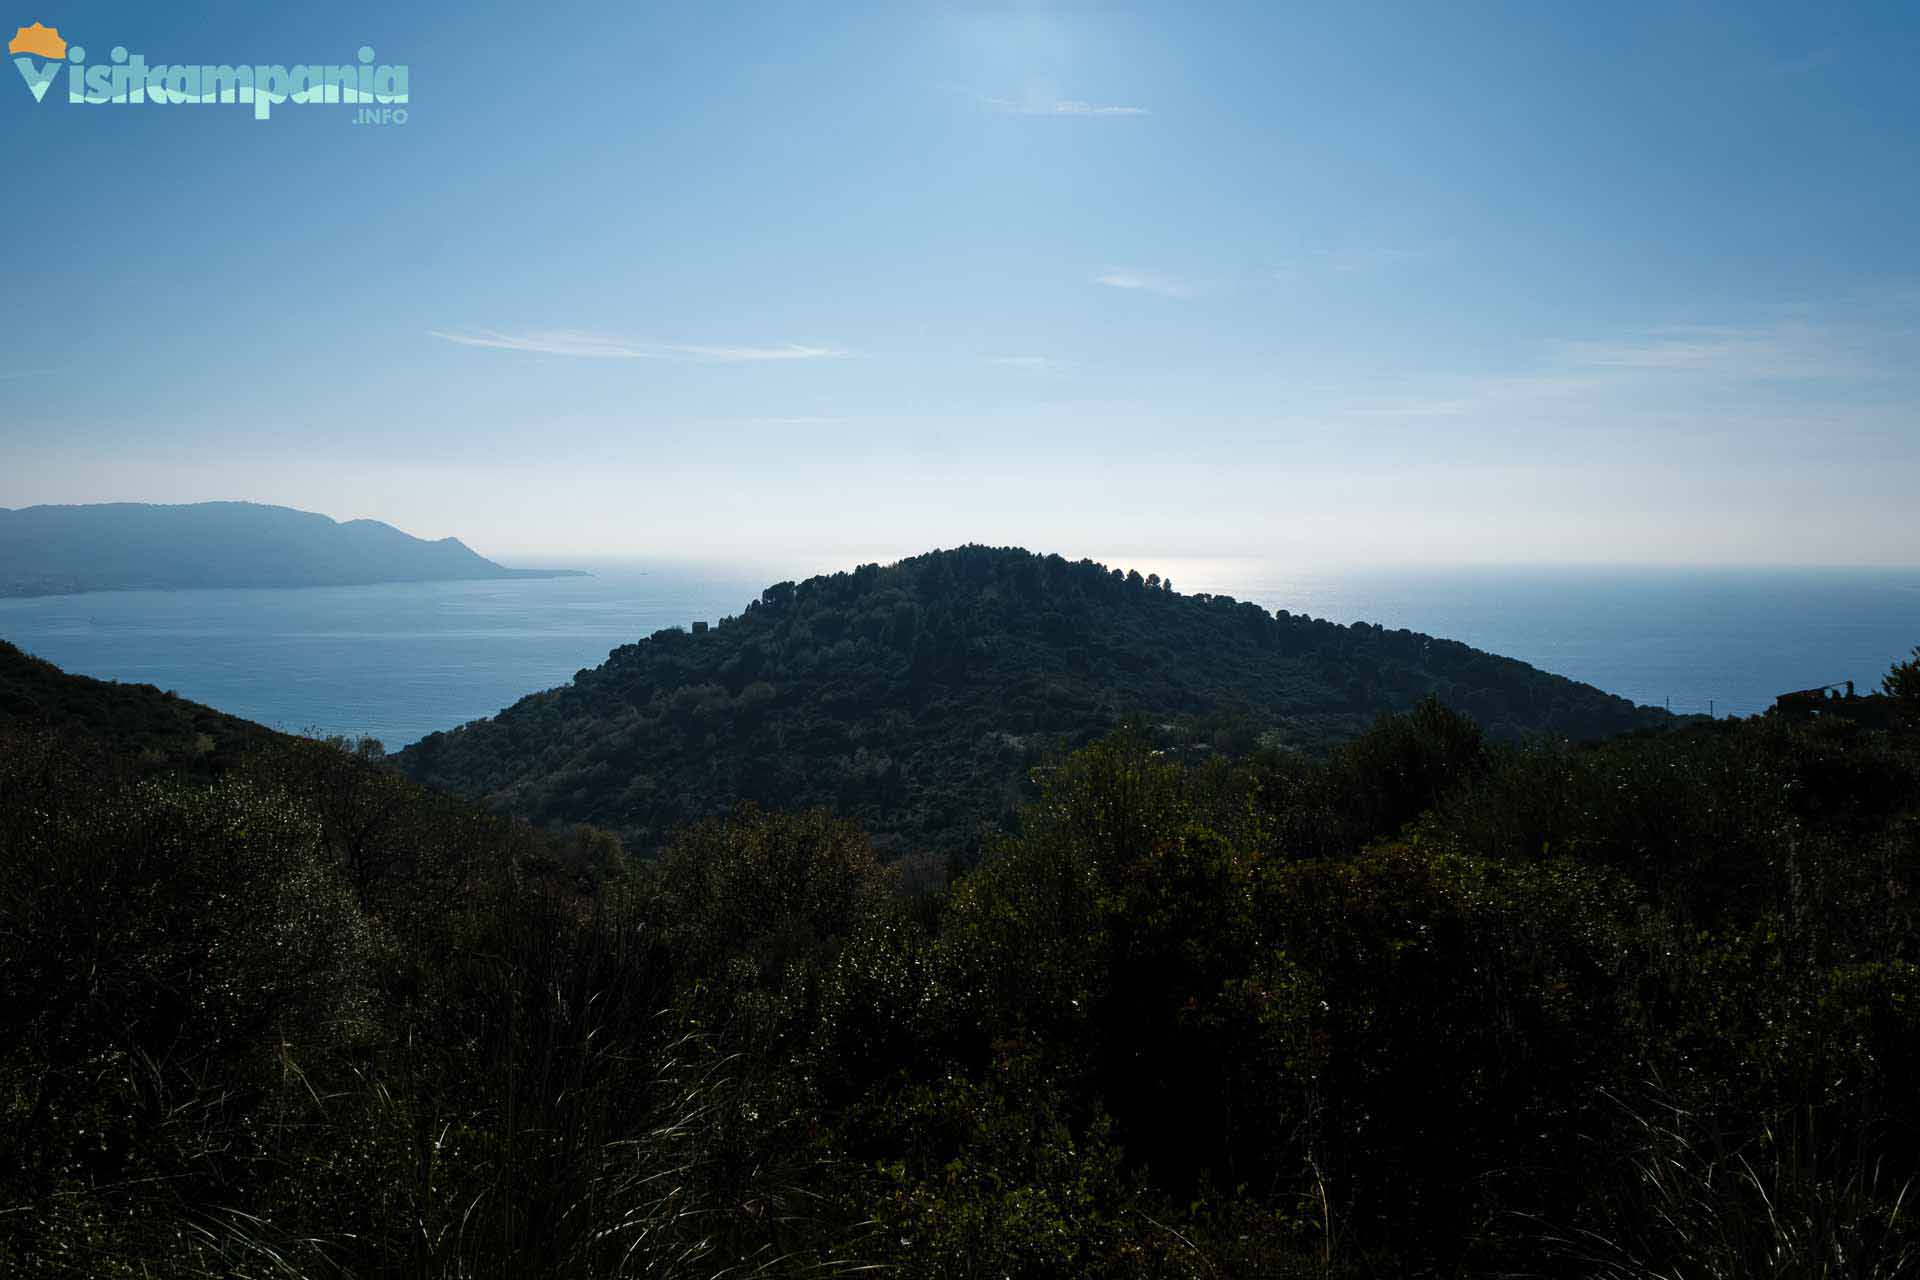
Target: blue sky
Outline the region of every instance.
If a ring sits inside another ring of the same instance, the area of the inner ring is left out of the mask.
[[[0,22],[54,25],[97,66],[117,44],[157,62],[350,62],[361,44],[410,69],[405,125],[355,126],[352,106],[282,106],[264,123],[243,106],[68,104],[63,76],[41,104],[2,67],[0,130],[12,146],[12,186],[0,214],[13,305],[0,316],[0,503],[247,498],[383,520],[513,559],[601,555],[888,557],[969,540],[1109,556],[1254,556],[1281,562],[1920,563],[1920,263],[1916,262],[1920,13],[1909,4],[776,5],[545,4],[117,5],[51,0]]]

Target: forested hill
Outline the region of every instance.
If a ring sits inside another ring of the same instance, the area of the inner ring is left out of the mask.
[[[373,519],[337,522],[326,515],[241,501],[176,505],[121,503],[0,509],[0,596],[59,594],[99,590],[334,586],[394,582],[564,576],[565,571],[511,570],[481,556],[453,537],[428,542]]]
[[[215,773],[251,750],[290,740],[272,730],[165,692],[151,685],[105,681],[73,675],[0,640],[0,730],[45,731],[111,748],[113,753],[152,768],[178,768],[201,774]]]
[[[723,812],[740,798],[786,809],[819,803],[860,821],[885,853],[966,851],[1019,800],[1032,766],[1056,748],[1077,746],[1136,716],[1183,750],[1277,746],[1312,751],[1357,733],[1383,711],[1406,709],[1431,692],[1475,717],[1498,739],[1538,732],[1584,739],[1667,722],[1666,714],[1455,642],[1363,624],[1344,626],[1217,596],[1176,594],[1157,579],[1019,550],[970,546],[769,588],[739,616],[623,646],[565,687],[529,696],[494,717],[424,739],[398,757],[411,776],[485,797],[499,808],[538,821],[587,821],[619,831],[634,849],[654,848],[678,822]]]
[[[1912,1277],[1920,1256],[1920,841],[1920,655],[1892,669],[1870,724],[1850,705],[1632,734],[1580,750],[1543,739],[1506,749],[1434,700],[1381,720],[1323,757],[1280,751],[1194,766],[1127,730],[1053,763],[1012,833],[926,895],[832,814],[755,810],[689,826],[645,862],[593,827],[546,834],[383,768],[368,747],[275,735],[151,689],[70,677],[0,645],[0,1244],[0,1277],[469,1277],[480,1280],[703,1275],[1357,1280],[1376,1276]],[[717,632],[628,651],[634,679],[662,648],[691,659],[786,639],[815,674],[766,683],[827,705],[860,686],[820,672],[843,642],[952,719],[1013,704],[984,692],[1000,658],[1056,644],[995,610],[1098,626],[1164,610],[1158,647],[1193,636],[1256,675],[1297,627],[1256,628],[1243,609],[1178,598],[1045,563],[1022,589],[1017,558],[969,551],[788,592]],[[888,664],[859,641],[795,638],[920,600],[914,572],[960,578],[927,596],[967,605],[944,669],[937,610]]]

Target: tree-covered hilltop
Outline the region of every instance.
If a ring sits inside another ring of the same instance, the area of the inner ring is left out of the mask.
[[[322,514],[242,501],[187,504],[117,503],[0,508],[0,597],[133,589],[335,586],[393,582],[566,576],[569,571],[511,570],[481,556],[453,537],[428,542],[373,519],[338,522]]]
[[[262,726],[228,715],[145,684],[129,684],[72,676],[0,639],[0,724],[110,742],[115,750],[147,767],[182,766],[197,772],[215,771],[250,750],[282,736]]]
[[[723,813],[740,798],[778,806],[823,805],[860,820],[884,853],[970,851],[982,826],[1002,823],[1021,799],[1031,767],[1055,751],[1084,744],[1131,717],[1161,727],[1166,746],[1249,749],[1257,743],[1314,751],[1358,733],[1381,711],[1404,710],[1431,693],[1473,715],[1504,741],[1534,732],[1579,740],[1667,722],[1665,714],[1456,642],[1359,623],[1349,627],[1218,596],[1178,594],[1158,579],[1021,550],[969,546],[769,588],[738,617],[662,632],[614,651],[601,667],[580,672],[569,686],[530,696],[492,718],[428,737],[397,757],[410,776],[461,790],[535,822],[587,821],[619,831],[635,849],[655,848],[678,823]]]
[[[750,807],[679,830],[657,861],[629,861],[605,832],[549,834],[404,779],[366,754],[277,735],[201,771],[155,763],[105,721],[58,722],[101,692],[81,681],[30,725],[0,721],[0,1275],[196,1279],[611,1280],[616,1277],[1202,1278],[1912,1276],[1920,1262],[1920,704],[1908,665],[1889,675],[1885,729],[1842,715],[1696,724],[1593,744],[1498,742],[1432,699],[1319,756],[1275,749],[1193,761],[1124,730],[1058,761],[1017,823],[942,887],[915,895],[847,819]]]

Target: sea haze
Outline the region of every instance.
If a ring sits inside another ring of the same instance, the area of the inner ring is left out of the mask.
[[[621,645],[662,628],[738,613],[768,582],[807,575],[797,566],[629,564],[596,568],[591,578],[290,589],[111,592],[0,601],[0,636],[77,674],[154,684],[221,710],[290,731],[372,735],[393,748],[496,711],[530,692],[562,684]],[[1785,690],[1853,678],[1865,692],[1920,640],[1920,570],[1847,569],[1458,569],[1305,571],[1255,560],[1133,562],[1171,575],[1180,591],[1210,591],[1343,623],[1364,620],[1456,639],[1642,702],[1688,712],[1755,714]]]

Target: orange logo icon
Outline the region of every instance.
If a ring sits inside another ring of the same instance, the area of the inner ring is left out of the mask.
[[[8,45],[9,55],[30,54],[53,60],[65,60],[68,46],[57,30],[36,22],[29,26],[20,27]]]

